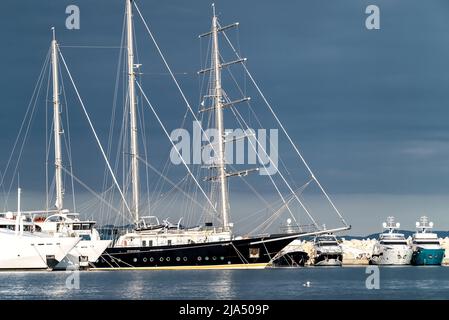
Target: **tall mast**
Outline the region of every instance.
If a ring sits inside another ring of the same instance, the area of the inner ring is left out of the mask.
[[[131,169],[132,191],[132,205],[131,210],[134,215],[135,223],[137,223],[139,219],[139,184],[138,161],[138,152],[137,129],[137,114],[136,109],[135,86],[134,60],[133,45],[133,34],[132,11],[132,0],[126,0],[127,35],[127,50],[128,72],[129,109],[130,115],[130,141]]]
[[[62,210],[63,206],[63,196],[62,173],[61,139],[60,116],[59,88],[59,82],[58,78],[59,74],[58,67],[58,63],[57,44],[55,36],[55,30],[56,29],[52,28],[53,35],[53,39],[51,44],[52,50],[51,59],[52,57],[52,70],[53,92],[53,111],[54,133],[55,169],[55,181],[56,201],[55,205],[57,210]]]
[[[218,157],[216,165],[218,172],[218,178],[220,186],[220,202],[224,230],[230,230],[229,221],[229,208],[227,188],[227,176],[225,168],[225,156],[224,133],[223,108],[222,109],[223,101],[221,82],[221,71],[219,50],[218,43],[218,23],[214,5],[212,5],[213,9],[212,30],[212,39],[213,43],[212,48],[212,70],[214,79],[213,84],[214,105],[216,126],[218,131]]]

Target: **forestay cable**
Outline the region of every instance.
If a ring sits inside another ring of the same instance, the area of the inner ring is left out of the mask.
[[[268,101],[245,64],[242,64],[245,71],[248,76],[258,92],[270,111],[274,117],[276,121],[286,136],[290,143],[310,174],[312,179],[316,182],[318,186],[337,214],[345,226],[349,226],[348,225],[343,217],[332,201],[329,196],[315,176],[313,172],[307,163],[304,158],[279,119]],[[238,59],[242,59],[239,54],[224,31],[222,33],[230,46],[232,50]]]

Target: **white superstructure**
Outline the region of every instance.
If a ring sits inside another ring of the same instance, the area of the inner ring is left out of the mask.
[[[388,230],[388,232],[380,234],[378,242],[374,245],[372,256],[370,260],[370,264],[383,265],[407,265],[411,262],[413,251],[407,240],[403,234],[394,231],[400,227],[400,223],[396,222],[395,221],[394,217],[388,217],[386,222],[383,223],[383,228]]]
[[[34,224],[20,212],[20,200],[18,202],[18,210],[17,214],[9,212],[0,215],[0,269],[14,270],[29,269],[51,269],[65,257],[77,244],[80,241],[80,237],[56,237],[43,233],[34,231]],[[20,189],[19,187],[18,197],[20,199]]]
[[[231,240],[231,233],[208,224],[204,226],[185,229],[178,221],[178,224],[172,224],[165,220],[161,225],[157,217],[150,216],[148,217],[142,217],[136,229],[131,232],[126,233],[119,238],[115,244],[115,247],[141,247],[164,246],[177,245],[223,241]]]
[[[418,248],[427,249],[431,249],[436,250],[442,248],[440,242],[436,233],[429,232],[427,231],[433,228],[433,222],[429,222],[428,218],[424,215],[416,224],[417,231],[413,234],[412,239],[412,246],[414,251],[417,251]]]
[[[80,241],[69,253],[63,260],[59,262],[55,269],[66,269],[69,267],[89,267],[89,262],[91,263],[95,262],[98,258],[110,244],[112,240],[101,240],[99,233],[94,227],[96,222],[89,220],[80,220],[78,213],[71,213],[67,210],[62,210],[59,212],[46,217],[40,216],[35,217],[34,220],[35,225],[43,232],[57,237],[61,236],[76,237],[81,237]]]

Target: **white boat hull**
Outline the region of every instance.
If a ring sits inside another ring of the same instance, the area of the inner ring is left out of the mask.
[[[80,238],[58,238],[46,236],[40,236],[26,233],[22,235],[16,235],[14,231],[6,230],[0,230],[0,269],[16,270],[31,269],[48,269],[53,267],[57,262],[62,260],[67,255],[69,251],[73,249],[80,240]]]
[[[342,266],[342,261],[337,259],[325,259],[313,264],[316,266]]]
[[[97,261],[100,256],[110,244],[112,240],[81,240],[67,255],[66,257],[56,265],[55,270],[65,270],[71,268],[80,269],[78,268],[88,267],[89,263],[93,263]],[[81,257],[87,258],[87,261],[81,261]]]
[[[398,248],[392,247],[384,247],[379,254],[373,254],[370,260],[370,264],[379,265],[409,265],[411,262],[413,251],[410,247],[402,247]]]

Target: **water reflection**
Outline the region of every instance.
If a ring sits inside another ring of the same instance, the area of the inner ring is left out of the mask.
[[[214,281],[209,284],[206,288],[206,293],[213,299],[234,299],[236,295],[234,291],[234,283],[237,270],[222,270],[220,271],[216,271],[214,275]]]
[[[400,299],[449,299],[449,268],[416,268],[412,267],[390,268],[381,268],[380,290],[367,290],[365,286],[365,268],[343,268],[330,269],[310,268],[303,268],[280,270],[245,270],[151,271],[92,271],[79,273],[79,289],[70,289],[66,287],[67,278],[70,274],[63,272],[0,272],[0,299],[216,299],[220,300],[231,299]],[[306,281],[310,281],[310,287],[302,286]]]

